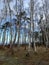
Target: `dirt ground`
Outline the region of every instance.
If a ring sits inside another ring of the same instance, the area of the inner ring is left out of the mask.
[[[28,57],[27,55],[26,55],[28,51],[28,49],[25,50],[24,47],[20,47],[18,51],[17,47],[14,47],[14,54],[12,55],[11,56],[9,51],[8,53],[9,48],[8,50],[7,48],[3,50],[4,49],[0,49],[0,65],[49,65],[49,47],[46,52],[46,48],[44,47],[37,47],[37,52],[35,53],[31,47]]]

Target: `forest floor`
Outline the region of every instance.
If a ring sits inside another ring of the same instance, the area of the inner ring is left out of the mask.
[[[28,56],[26,55],[28,51],[29,50],[25,50],[24,47],[20,47],[18,51],[16,46],[15,48],[14,46],[14,55],[10,55],[10,52],[8,52],[9,48],[8,50],[7,48],[3,50],[4,49],[0,49],[0,65],[49,65],[49,49],[48,47],[47,52],[45,48],[46,47],[37,47],[37,52],[35,53],[31,47],[31,51],[30,51]]]

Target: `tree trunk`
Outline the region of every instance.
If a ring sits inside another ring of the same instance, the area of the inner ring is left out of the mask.
[[[6,32],[6,28],[3,33],[3,49],[4,47],[5,40]]]
[[[13,46],[15,44],[17,32],[16,30],[18,29],[15,27],[15,35],[13,43]]]
[[[10,43],[10,49],[12,49],[12,28],[10,26],[10,34],[11,38]]]
[[[19,39],[20,41],[20,30],[18,25],[18,50],[20,46]]]

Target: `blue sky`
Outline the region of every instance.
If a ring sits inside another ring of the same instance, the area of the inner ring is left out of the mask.
[[[13,7],[15,5],[16,1],[17,0],[12,0],[10,3],[11,10],[12,9],[15,13],[15,11]],[[3,10],[4,5],[3,1],[5,0],[0,0],[0,15],[1,13],[2,8]],[[24,4],[25,8],[27,8],[29,4],[29,1],[31,0],[24,0]],[[40,7],[42,3],[41,0],[34,0],[37,1],[39,4]]]

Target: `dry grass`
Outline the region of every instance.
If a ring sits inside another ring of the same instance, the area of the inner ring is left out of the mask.
[[[37,47],[37,53],[34,53],[33,49],[31,47],[31,51],[29,52],[29,56],[26,56],[26,55],[28,51],[28,49],[25,50],[25,47],[20,47],[18,51],[16,46],[15,48],[14,46],[14,55],[6,56],[6,53],[10,53],[6,51],[8,51],[8,48],[7,48],[4,50],[0,50],[0,65],[49,65],[49,49],[48,47],[47,52],[44,46],[41,47]]]

